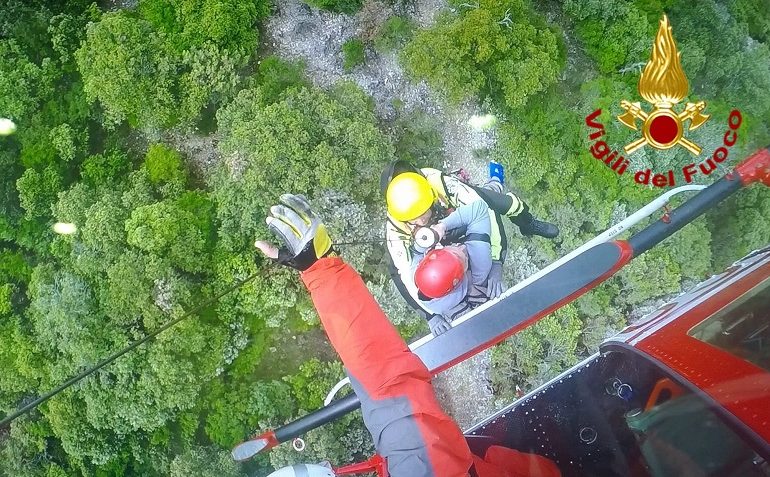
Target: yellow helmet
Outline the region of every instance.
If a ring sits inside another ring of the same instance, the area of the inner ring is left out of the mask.
[[[430,209],[436,198],[435,192],[425,177],[419,174],[412,172],[407,172],[398,175],[391,181],[387,189],[386,198],[388,213],[395,219],[402,222],[406,222],[416,219]]]

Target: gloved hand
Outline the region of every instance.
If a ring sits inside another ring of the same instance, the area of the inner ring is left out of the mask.
[[[269,228],[284,243],[280,249],[265,241],[256,241],[254,245],[267,256],[284,265],[303,271],[307,269],[319,259],[333,253],[332,242],[325,227],[318,216],[313,212],[305,197],[301,195],[283,194],[279,200],[285,205],[276,205],[270,208],[271,215],[266,218],[266,222]]]
[[[450,323],[441,315],[434,315],[428,322],[431,332],[434,337],[439,335],[451,329]]]
[[[487,297],[491,299],[499,297],[506,288],[503,282],[502,275],[503,275],[502,262],[497,261],[493,261],[487,282]]]

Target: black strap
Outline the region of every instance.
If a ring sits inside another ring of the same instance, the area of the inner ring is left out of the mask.
[[[463,242],[474,241],[479,241],[487,243],[491,243],[491,240],[489,234],[483,233],[471,233],[464,236]]]

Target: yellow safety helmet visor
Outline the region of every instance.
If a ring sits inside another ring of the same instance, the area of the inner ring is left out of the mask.
[[[407,222],[416,219],[430,209],[436,198],[436,194],[426,178],[419,174],[412,172],[407,172],[397,175],[390,183],[386,192],[386,198],[388,213],[395,219],[402,222]]]

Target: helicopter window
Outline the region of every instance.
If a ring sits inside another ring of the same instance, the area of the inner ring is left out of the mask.
[[[750,362],[770,372],[770,280],[765,280],[730,305],[694,327],[690,330],[689,335],[712,345]]]
[[[666,401],[646,411],[626,414],[626,420],[630,429],[634,432],[648,475],[655,477],[674,476],[765,477],[770,476],[770,464],[760,456],[713,412],[701,398],[693,394],[686,394]]]

